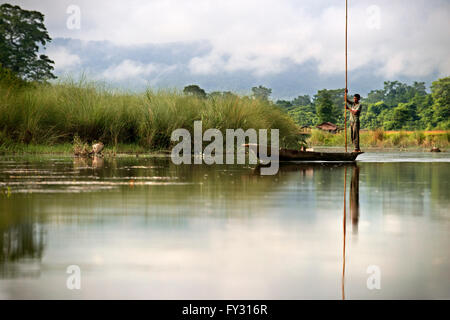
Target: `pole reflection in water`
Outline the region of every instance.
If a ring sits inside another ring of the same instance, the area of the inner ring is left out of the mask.
[[[345,167],[344,170],[344,198],[343,211],[344,209],[343,216],[343,261],[342,280],[342,299],[345,300],[345,255],[346,235],[346,183],[347,171],[347,167]]]

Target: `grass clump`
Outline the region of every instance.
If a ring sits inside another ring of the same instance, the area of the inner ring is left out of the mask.
[[[405,139],[407,136],[404,132],[400,131],[401,132],[391,134],[389,137],[389,139],[392,145],[398,147],[404,147],[406,146],[406,142]]]
[[[73,142],[73,151],[74,155],[79,156],[87,156],[89,153],[89,145],[86,143],[81,141],[80,137],[77,135],[79,134],[75,134]]]
[[[373,146],[383,145],[382,144],[385,138],[385,134],[383,129],[377,129],[375,130],[370,132],[369,134],[371,138],[370,144]]]
[[[423,131],[417,131],[412,134],[412,136],[413,140],[417,146],[422,146],[425,140],[425,135]]]
[[[0,86],[0,149],[4,150],[20,144],[43,145],[54,145],[74,142],[78,152],[82,152],[84,147],[82,141],[89,145],[95,141],[102,141],[108,147],[112,147],[118,150],[120,145],[133,145],[150,150],[168,149],[171,145],[170,137],[173,130],[184,127],[193,133],[193,121],[202,119],[204,131],[210,128],[217,128],[225,134],[225,129],[279,129],[283,146],[290,147],[298,144],[298,128],[291,118],[271,102],[254,99],[245,96],[227,95],[205,98],[189,96],[175,90],[147,91],[143,93],[117,92],[95,83],[66,81],[51,85],[40,85],[15,89]]]

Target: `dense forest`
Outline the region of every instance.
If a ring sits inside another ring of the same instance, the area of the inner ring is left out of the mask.
[[[366,97],[362,97],[363,110],[361,116],[361,127],[365,129],[374,129],[381,128],[385,130],[413,130],[450,129],[450,77],[446,77],[433,82],[431,86],[431,93],[428,93],[424,82],[415,82],[411,85],[396,81],[384,81],[384,88],[379,90],[372,90]],[[283,100],[276,101],[277,105],[286,110],[296,123],[302,126],[314,126],[320,123],[328,121],[343,127],[344,119],[344,89],[324,89],[319,91],[312,98],[308,95],[301,95],[291,101]]]

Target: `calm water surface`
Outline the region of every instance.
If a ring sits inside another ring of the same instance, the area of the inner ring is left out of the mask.
[[[255,166],[176,166],[164,157],[126,157],[85,160],[62,156],[0,156],[0,299],[54,298],[221,299],[310,299],[450,298],[450,153],[370,153],[360,156],[357,165],[294,164],[282,166],[276,176],[261,176]],[[81,267],[81,290],[69,290],[66,286],[68,265]],[[368,266],[377,266],[381,273],[381,289],[367,289]]]

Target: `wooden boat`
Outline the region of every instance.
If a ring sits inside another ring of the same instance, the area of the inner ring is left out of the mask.
[[[280,148],[279,151],[279,161],[315,161],[338,162],[354,162],[359,155],[364,152],[324,152],[304,151],[288,149]],[[255,154],[259,160],[265,160],[261,155],[257,144],[245,144],[244,146],[249,148],[249,150]]]

